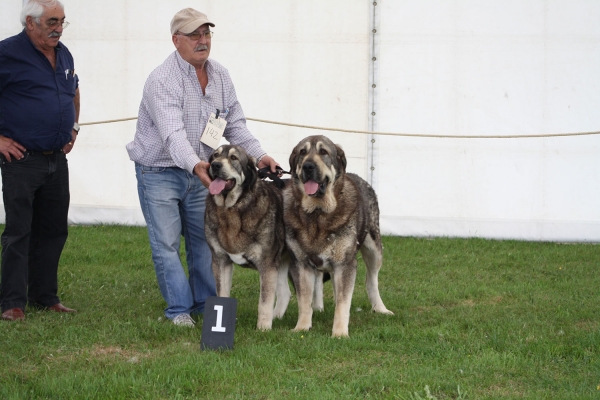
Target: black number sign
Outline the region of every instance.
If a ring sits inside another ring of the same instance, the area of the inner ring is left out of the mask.
[[[233,349],[237,307],[237,299],[233,298],[211,296],[206,300],[203,321],[201,341],[201,349]]]

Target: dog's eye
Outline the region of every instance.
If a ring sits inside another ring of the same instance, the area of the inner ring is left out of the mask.
[[[234,156],[236,155],[232,155],[231,154],[230,159],[234,161],[239,159],[237,158],[239,157]]]
[[[306,149],[301,149],[299,153],[301,155],[305,155],[307,153]]]
[[[328,155],[328,152],[324,149],[320,149],[320,155]]]

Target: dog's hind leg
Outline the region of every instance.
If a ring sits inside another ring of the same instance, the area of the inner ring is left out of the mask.
[[[314,290],[313,294],[312,307],[314,311],[318,311],[322,312],[324,310],[323,291],[323,281],[324,273],[317,270],[315,273]]]
[[[392,315],[394,314],[386,308],[380,296],[378,285],[378,274],[382,264],[383,255],[380,239],[376,241],[371,235],[368,234],[360,250],[367,269],[366,274],[366,287],[368,296],[372,306],[372,310],[375,312]]]
[[[291,297],[291,293],[288,282],[288,273],[290,260],[288,256],[284,254],[281,258],[280,266],[278,270],[278,277],[276,295],[276,303],[274,311],[274,318],[281,319],[286,311]]]

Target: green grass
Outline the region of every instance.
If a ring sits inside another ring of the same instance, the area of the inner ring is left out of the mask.
[[[302,333],[292,332],[297,316],[297,304],[294,296],[283,320],[275,320],[272,332],[257,332],[258,273],[235,267],[232,296],[238,299],[238,318],[233,351],[200,351],[201,322],[195,329],[174,326],[163,318],[164,304],[156,283],[145,228],[106,226],[73,226],[62,258],[59,276],[61,301],[80,312],[72,316],[28,309],[24,323],[0,322],[0,399],[130,399],[223,398],[246,399],[327,399],[356,398],[425,399],[600,399],[600,245],[536,243],[474,239],[425,239],[384,237],[384,265],[380,274],[380,292],[386,306],[396,314],[390,317],[371,313],[364,286],[364,265],[360,266],[352,305],[349,339],[330,339],[334,309],[330,282],[325,285],[325,312],[314,314],[312,331]]]

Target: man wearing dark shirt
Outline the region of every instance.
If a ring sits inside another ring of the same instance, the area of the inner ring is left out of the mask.
[[[58,289],[57,275],[59,259],[68,235],[67,215],[70,201],[68,168],[66,156],[72,149],[78,133],[79,99],[78,79],[74,72],[73,56],[59,40],[67,24],[63,6],[58,0],[29,0],[21,12],[22,32],[0,42],[0,157],[6,225],[1,237],[2,252],[0,286],[0,301],[3,320],[24,320],[25,304],[57,312],[76,312],[62,305],[57,295]]]

